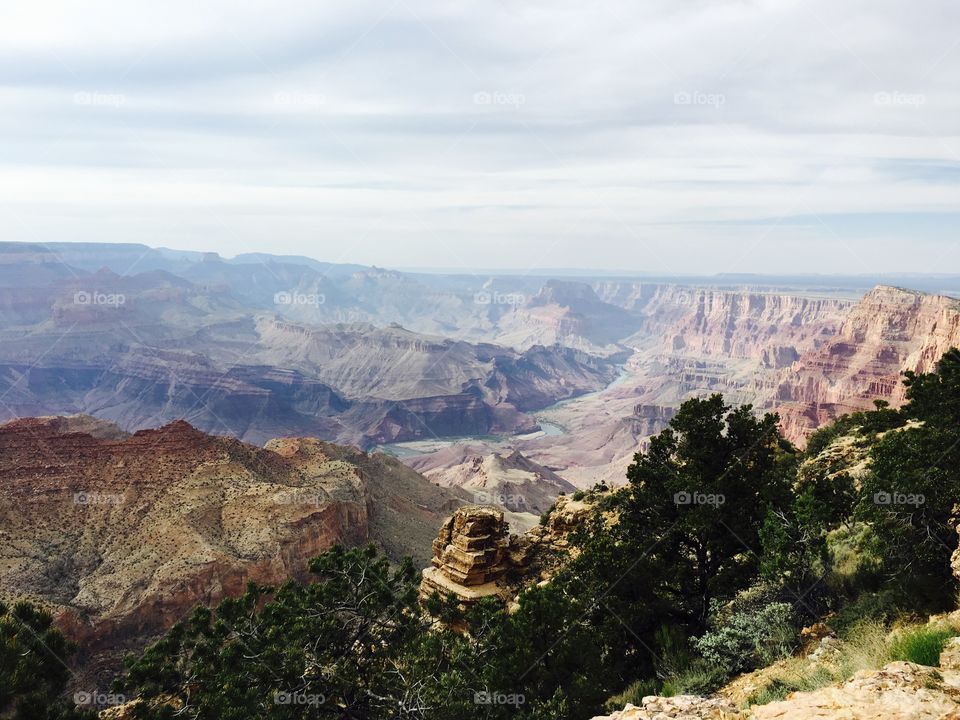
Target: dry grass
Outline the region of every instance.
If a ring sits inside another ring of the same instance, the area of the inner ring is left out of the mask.
[[[948,639],[960,634],[960,627],[947,623],[908,623],[899,625],[890,632],[881,622],[865,621],[854,626],[832,654],[815,661],[802,657],[789,658],[770,668],[758,672],[763,683],[746,697],[745,705],[758,705],[780,700],[791,692],[816,690],[832,684],[845,682],[859,672],[876,670],[893,661],[904,660],[924,665],[938,666],[940,652]]]

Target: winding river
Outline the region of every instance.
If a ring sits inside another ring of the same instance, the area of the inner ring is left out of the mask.
[[[556,437],[565,435],[568,431],[562,426],[545,418],[548,414],[571,404],[590,399],[612,390],[625,382],[631,374],[622,368],[620,375],[601,389],[562,400],[538,411],[534,415],[540,427],[540,431],[510,436],[499,436],[491,435],[450,437],[382,444],[374,447],[373,451],[383,452],[401,458],[432,453],[458,443],[481,442],[488,444],[498,444],[511,439],[529,440],[541,437]]]

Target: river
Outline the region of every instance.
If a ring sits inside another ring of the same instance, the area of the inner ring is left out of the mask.
[[[470,436],[450,437],[382,444],[374,447],[373,451],[383,452],[401,458],[432,453],[455,444],[474,442],[489,444],[498,444],[514,440],[529,440],[541,437],[558,437],[566,434],[567,430],[561,425],[546,419],[545,415],[573,403],[593,398],[609,391],[624,383],[631,376],[626,370],[622,370],[620,375],[605,387],[598,390],[562,400],[538,411],[534,415],[541,430],[532,433],[504,436]]]

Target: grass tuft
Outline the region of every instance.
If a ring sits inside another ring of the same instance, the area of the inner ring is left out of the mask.
[[[939,657],[947,641],[958,634],[953,629],[928,625],[909,629],[896,636],[891,643],[889,651],[889,660],[902,660],[933,667],[939,666]]]

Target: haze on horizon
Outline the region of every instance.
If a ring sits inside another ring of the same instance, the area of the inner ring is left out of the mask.
[[[227,255],[260,251],[387,267],[471,269],[591,268],[660,274],[960,272],[958,237],[960,68],[960,8],[954,3],[780,1],[688,3],[462,2],[417,1],[328,3],[282,0],[271,3],[36,0],[0,9],[0,133],[0,240],[134,242]]]

